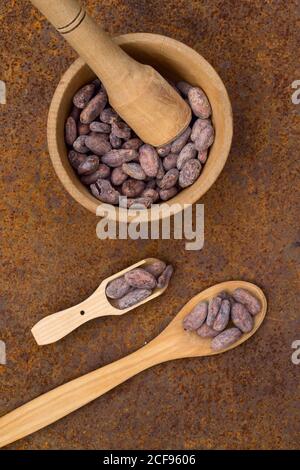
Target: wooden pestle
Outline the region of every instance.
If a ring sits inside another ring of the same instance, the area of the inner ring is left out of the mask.
[[[31,0],[32,4],[36,6],[65,38],[101,80],[108,94],[110,104],[143,141],[154,146],[162,146],[175,139],[189,124],[191,117],[191,112],[189,106],[172,87],[155,69],[148,65],[141,64],[125,53],[95,22],[85,11],[76,0]]]

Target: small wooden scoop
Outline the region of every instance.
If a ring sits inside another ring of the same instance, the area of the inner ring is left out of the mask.
[[[56,421],[95,399],[136,374],[157,364],[171,360],[181,358],[205,356],[221,353],[234,348],[246,341],[257,331],[264,319],[267,309],[267,301],[262,291],[256,285],[242,281],[231,281],[218,284],[205,290],[194,297],[185,305],[167,327],[155,338],[145,346],[133,353],[119,360],[71,381],[52,390],[11,412],[0,419],[0,448],[30,434]],[[210,347],[211,340],[201,338],[193,332],[184,331],[182,323],[183,319],[195,306],[199,302],[208,300],[224,290],[231,292],[237,288],[244,288],[251,292],[261,303],[262,308],[259,314],[254,317],[254,328],[250,333],[244,334],[236,343],[221,351],[215,352]]]
[[[103,280],[99,286],[93,294],[85,300],[79,304],[62,311],[49,315],[38,322],[31,330],[34,337],[39,345],[49,344],[57,341],[65,336],[83,324],[90,320],[100,317],[112,315],[122,315],[135,308],[159,296],[166,290],[167,286],[163,288],[156,288],[150,296],[134,305],[125,309],[119,309],[113,306],[113,300],[109,300],[106,295],[105,290],[108,283],[130,271],[135,268],[151,264],[156,259],[147,258]]]
[[[191,111],[188,105],[163,77],[150,66],[141,64],[130,57],[86,14],[85,10],[79,5],[77,0],[31,0],[65,38],[102,81],[107,91],[111,105],[144,142],[157,146],[164,145],[177,137],[189,124],[191,117]],[[165,46],[162,40],[162,48]]]

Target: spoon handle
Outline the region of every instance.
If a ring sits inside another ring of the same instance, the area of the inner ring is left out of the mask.
[[[0,447],[7,445],[32,433],[43,428],[76,410],[88,403],[140,372],[154,365],[168,360],[174,358],[172,344],[168,338],[164,337],[158,342],[158,337],[137,351],[121,359],[60,386],[34,399],[33,400],[0,418]]]
[[[55,313],[47,316],[34,325],[31,331],[36,341],[40,345],[44,345],[56,342],[67,335],[86,322],[95,318],[105,316],[116,314],[113,308],[107,300],[105,295],[102,291],[95,293],[90,297],[77,305]]]

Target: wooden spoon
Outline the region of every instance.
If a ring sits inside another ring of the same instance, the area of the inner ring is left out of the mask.
[[[76,329],[76,328],[90,320],[100,317],[112,315],[122,315],[151,300],[159,296],[166,290],[167,286],[163,288],[155,288],[152,294],[145,299],[132,306],[122,310],[114,306],[114,301],[107,298],[105,291],[107,284],[116,278],[121,276],[135,268],[149,265],[156,260],[152,258],[147,258],[103,280],[94,293],[84,301],[77,305],[50,315],[44,318],[34,325],[31,331],[36,341],[40,345],[50,344],[57,341]]]
[[[191,111],[188,105],[164,78],[151,66],[141,64],[126,54],[94,21],[79,4],[77,0],[30,0],[41,11],[65,38],[102,81],[108,94],[111,105],[144,142],[157,146],[164,145],[177,137],[188,125],[191,119]],[[161,45],[163,49],[163,40]]]
[[[224,352],[234,348],[246,341],[257,331],[265,317],[267,309],[267,301],[261,289],[255,285],[244,281],[228,281],[208,288],[191,299],[161,333],[144,347],[125,357],[101,368],[71,381],[52,390],[11,412],[0,419],[0,448],[30,434],[56,421],[95,399],[136,374],[157,364],[171,360],[180,358],[208,356]],[[249,290],[261,303],[262,308],[259,314],[254,317],[255,324],[251,332],[243,335],[236,343],[221,351],[216,352],[211,349],[210,344],[211,340],[201,338],[193,332],[184,331],[182,324],[182,320],[194,307],[200,301],[208,300],[224,290],[231,292],[239,287]]]

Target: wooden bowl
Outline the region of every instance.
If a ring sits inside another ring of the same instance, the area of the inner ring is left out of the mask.
[[[181,211],[185,205],[194,203],[199,200],[213,184],[223,169],[229,153],[232,138],[233,128],[231,104],[225,87],[219,76],[210,64],[197,52],[184,44],[168,37],[154,34],[142,33],[134,33],[115,37],[116,42],[130,55],[139,61],[154,66],[162,75],[175,81],[182,79],[194,85],[200,86],[208,96],[212,107],[212,118],[215,129],[215,140],[210,150],[208,159],[197,181],[164,204],[175,204],[174,213]],[[80,181],[69,163],[67,156],[67,150],[64,139],[64,123],[71,109],[73,96],[80,87],[95,78],[95,74],[91,70],[81,59],[77,59],[69,68],[63,76],[56,90],[50,107],[48,119],[48,143],[50,156],[57,175],[66,189],[73,198],[87,209],[96,214],[97,207],[101,204]],[[111,210],[107,218],[121,220],[128,218],[128,210],[111,206]],[[148,210],[141,211],[143,220],[152,220],[165,217],[160,211],[152,212]]]

